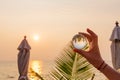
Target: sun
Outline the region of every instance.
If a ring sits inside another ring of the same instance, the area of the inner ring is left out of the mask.
[[[33,35],[33,39],[36,41],[38,41],[40,37],[38,36],[40,35],[35,34],[37,35]]]

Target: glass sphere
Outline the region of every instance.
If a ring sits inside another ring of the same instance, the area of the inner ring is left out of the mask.
[[[84,35],[80,34],[75,34],[77,35],[73,36],[72,41],[72,45],[73,43],[74,48],[79,49],[86,50],[88,48],[88,44],[89,44],[87,39]]]

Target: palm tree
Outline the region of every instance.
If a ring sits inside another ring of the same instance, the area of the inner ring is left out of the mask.
[[[93,73],[93,69],[94,69],[92,65],[83,57],[77,53],[73,51],[73,45],[72,47],[71,42],[63,51],[61,55],[61,56],[58,57],[55,62],[55,67],[52,69],[51,74],[53,79],[56,80],[86,80],[92,77]]]

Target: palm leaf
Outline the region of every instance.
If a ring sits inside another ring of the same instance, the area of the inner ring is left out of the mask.
[[[86,80],[91,77],[92,77],[93,71],[92,73],[93,68],[89,62],[88,64],[88,61],[83,57],[77,53],[76,54],[73,50],[73,47],[70,43],[63,51],[60,57],[57,58],[55,62],[55,67],[52,69],[51,74],[53,79],[56,80]]]

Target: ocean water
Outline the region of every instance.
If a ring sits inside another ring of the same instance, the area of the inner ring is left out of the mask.
[[[0,62],[0,80],[18,80],[18,76],[20,75],[18,74],[18,67],[17,67],[17,62],[14,61],[2,61]],[[49,69],[51,67],[49,63],[46,63],[46,65],[44,64],[45,66],[41,66],[44,67],[45,69],[41,70],[42,72],[41,76],[43,76],[45,78],[45,80],[52,80],[50,79],[51,78],[50,75],[48,73],[49,73]],[[34,80],[36,80],[35,78]],[[38,78],[37,80],[39,80]],[[39,67],[39,64],[38,67]],[[48,65],[49,65],[49,66]],[[36,66],[35,67],[36,67]],[[48,67],[47,66],[48,66]],[[33,79],[32,79],[33,80]]]
[[[17,80],[18,74],[17,66],[16,62],[12,62],[11,60],[11,62],[7,61],[1,61],[0,64],[0,80]]]
[[[18,80],[18,76],[19,74],[18,73],[17,62],[11,61],[1,61],[0,64],[0,80]],[[48,73],[50,66],[52,67],[52,64],[50,63],[44,63],[44,64],[43,68],[45,68],[41,70],[42,72],[42,74],[41,74],[44,78],[46,80],[52,80],[49,74]],[[98,71],[96,71],[94,80],[107,80],[105,76],[101,73]],[[34,80],[33,78],[32,80]],[[37,80],[39,80],[38,78]]]

